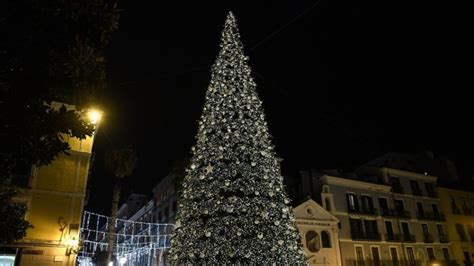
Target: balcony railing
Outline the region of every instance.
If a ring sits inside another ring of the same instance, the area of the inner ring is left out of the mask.
[[[381,215],[387,217],[392,217],[407,218],[411,218],[410,212],[409,211],[392,209],[381,209]]]
[[[463,213],[466,215],[472,215],[473,213],[472,209],[465,206],[463,206]]]
[[[352,214],[364,215],[371,216],[378,216],[378,212],[377,209],[373,208],[372,209],[366,208],[363,208],[359,209],[349,209],[349,213]]]
[[[353,240],[357,240],[374,241],[381,241],[381,234],[379,233],[373,233],[367,234],[369,233],[363,233],[351,231],[351,236]]]
[[[392,192],[395,193],[403,194],[404,193],[404,189],[403,186],[394,184],[392,184]]]
[[[433,243],[434,241],[434,239],[432,235],[430,234],[425,234],[424,237],[424,242],[427,243]]]
[[[412,191],[413,195],[418,196],[423,196],[422,190],[418,188],[414,188]]]
[[[454,214],[461,214],[461,210],[456,206],[451,206],[452,212]]]
[[[447,235],[439,235],[439,242],[442,243],[449,243],[449,239]]]
[[[437,192],[433,191],[429,191],[428,189],[427,194],[427,196],[431,198],[436,198],[438,197]]]
[[[401,259],[396,261],[390,260],[372,260],[368,259],[364,260],[351,259],[347,259],[345,265],[350,266],[420,266],[424,265],[422,261],[420,260],[411,261],[405,260],[401,260]]]
[[[446,219],[444,214],[442,213],[424,212],[417,212],[417,218],[420,220],[430,220],[441,221],[445,221]]]
[[[385,240],[389,242],[400,242],[401,240],[401,235],[399,234],[385,234]]]
[[[402,234],[402,238],[404,242],[416,242],[416,237],[414,235],[408,234]]]

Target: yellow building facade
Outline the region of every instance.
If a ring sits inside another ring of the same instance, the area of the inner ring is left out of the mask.
[[[440,206],[446,217],[446,228],[448,233],[451,237],[451,242],[455,259],[459,265],[474,265],[474,192],[471,192],[460,190],[441,187],[438,187],[438,196],[440,200]]]
[[[69,155],[62,154],[53,161],[50,165],[38,168],[33,167],[26,186],[18,189],[20,193],[15,200],[26,203],[28,210],[25,218],[34,226],[27,233],[23,240],[13,245],[17,250],[15,265],[41,266],[52,265],[75,265],[81,219],[84,207],[86,195],[86,189],[94,140],[94,136],[81,140],[64,136],[70,146]],[[54,109],[63,104],[55,103]],[[66,106],[70,109],[74,106]]]

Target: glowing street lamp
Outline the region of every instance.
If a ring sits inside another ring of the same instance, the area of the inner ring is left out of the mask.
[[[87,114],[87,117],[89,121],[92,125],[98,125],[96,124],[100,123],[102,116],[103,113],[101,111],[93,109],[90,109]]]

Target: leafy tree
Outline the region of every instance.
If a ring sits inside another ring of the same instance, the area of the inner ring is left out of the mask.
[[[104,51],[111,39],[111,35],[118,28],[119,11],[114,1],[106,0],[53,0],[49,1],[35,0],[8,0],[0,2],[0,31],[2,35],[0,41],[0,190],[5,189],[5,181],[19,172],[25,173],[34,165],[40,167],[50,163],[61,154],[66,154],[70,147],[63,136],[82,138],[92,134],[93,128],[82,119],[83,112],[68,110],[64,107],[57,110],[51,109],[51,102],[56,101],[75,105],[78,111],[98,103],[97,98],[106,86],[106,60]],[[13,211],[7,215],[10,222],[22,219],[20,208],[8,208],[3,211]],[[12,193],[2,191],[3,195],[0,205],[8,204]],[[3,222],[1,230],[7,230],[15,225]]]
[[[16,191],[12,189],[2,189],[0,192],[0,217],[2,217],[0,220],[0,244],[12,243],[21,239],[26,235],[26,230],[32,227],[32,225],[23,219],[27,210],[25,205],[21,203],[13,202],[12,198],[17,195]]]

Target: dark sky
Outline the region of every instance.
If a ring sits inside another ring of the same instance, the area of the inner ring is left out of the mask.
[[[210,79],[210,67],[217,55],[221,32],[228,11],[232,10],[237,18],[244,47],[250,62],[279,156],[285,158],[284,171],[291,174],[300,168],[349,168],[389,151],[419,152],[430,149],[438,156],[450,158],[458,165],[461,176],[470,178],[473,174],[472,131],[472,99],[468,90],[472,90],[469,69],[472,47],[468,45],[469,31],[465,11],[454,3],[409,3],[405,2],[371,3],[365,1],[302,0],[271,4],[259,3],[220,4],[208,3],[171,5],[160,2],[122,1],[119,6],[123,9],[120,27],[108,49],[110,89],[105,95],[106,115],[97,137],[95,163],[90,181],[91,193],[88,209],[108,213],[111,195],[111,178],[103,169],[103,152],[112,139],[123,139],[135,145],[138,151],[139,163],[134,176],[128,180],[123,193],[138,192],[151,193],[151,189],[170,169],[171,161],[187,156],[193,143],[206,89]]]

